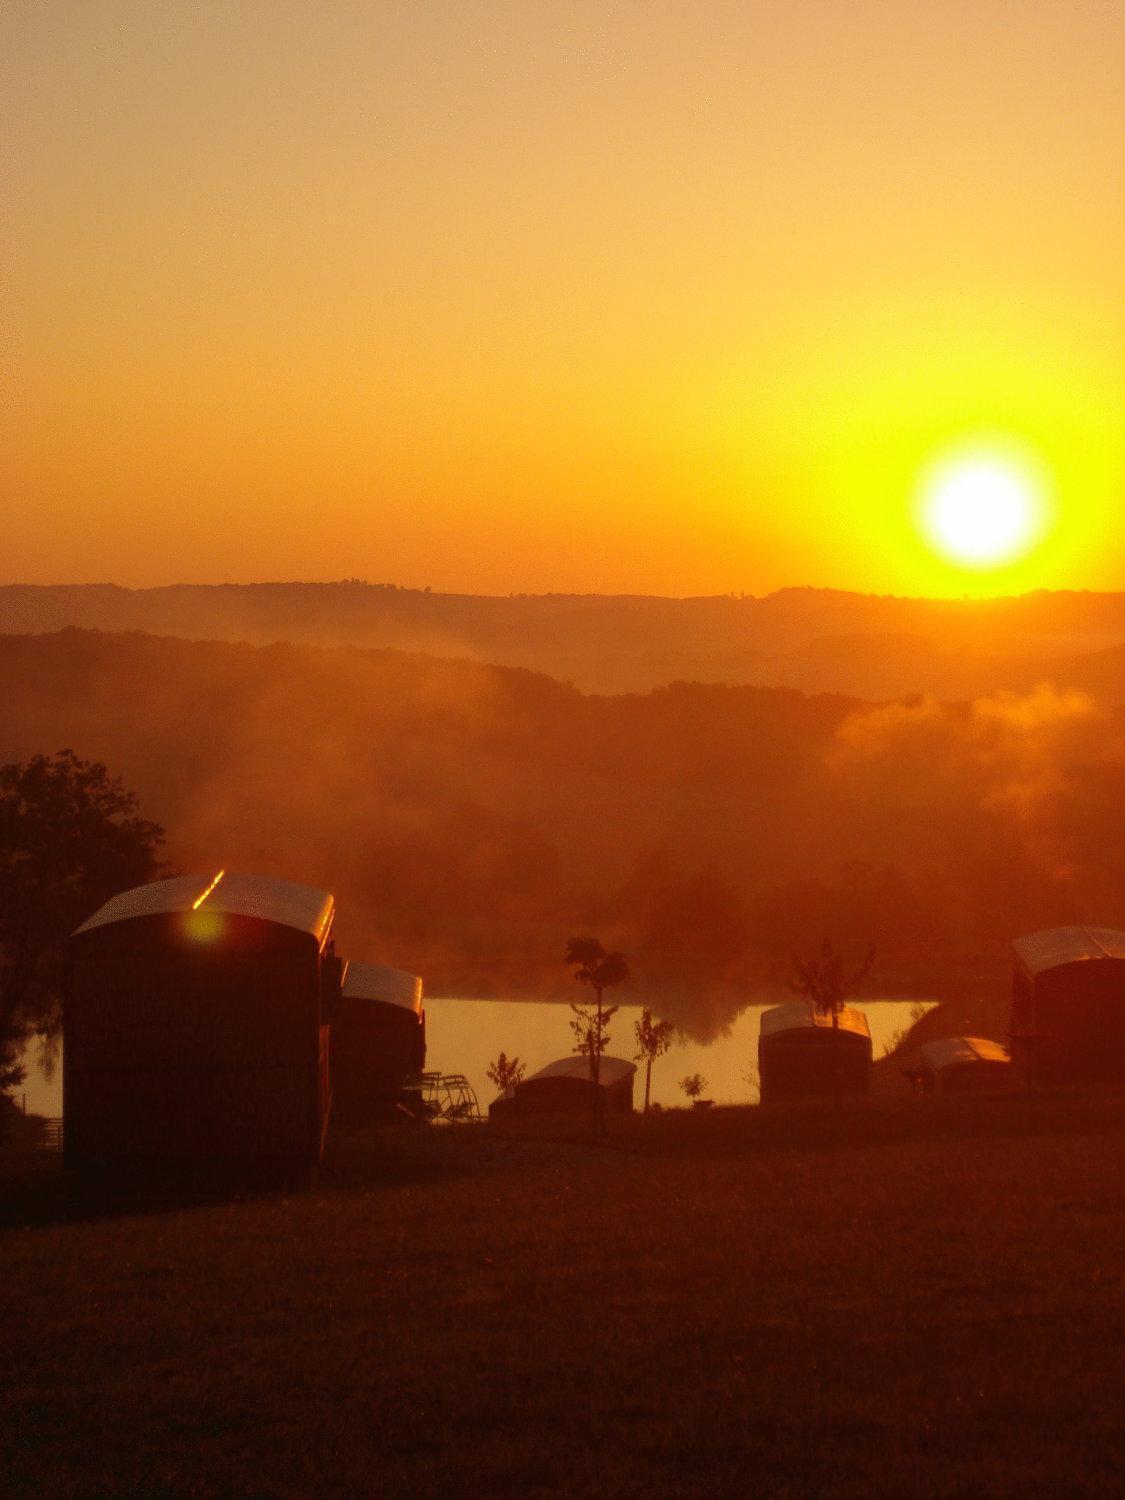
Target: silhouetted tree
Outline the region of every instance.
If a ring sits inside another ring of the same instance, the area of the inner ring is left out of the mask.
[[[502,1050],[495,1062],[489,1065],[486,1071],[488,1078],[502,1094],[515,1087],[523,1078],[526,1072],[526,1065],[514,1056],[510,1060]]]
[[[655,1019],[648,1007],[644,1007],[641,1016],[635,1024],[635,1034],[640,1051],[635,1056],[635,1060],[646,1062],[644,1113],[649,1112],[652,1065],[654,1061],[669,1050],[675,1030],[674,1023]]]
[[[702,1094],[707,1085],[707,1080],[703,1075],[696,1073],[682,1079],[679,1086],[690,1100],[694,1103]]]
[[[66,937],[110,896],[154,878],[163,867],[157,853],[164,841],[164,829],[138,814],[136,798],[99,763],[83,761],[67,748],[50,757],[38,754],[26,762],[0,766],[0,1091],[16,1087],[25,1075],[19,1059],[31,1035],[53,1036],[59,1031],[63,952]]]
[[[592,938],[571,938],[567,945],[565,962],[575,968],[575,977],[582,983],[590,985],[596,995],[596,1007],[593,1012],[572,1004],[575,1019],[570,1023],[577,1037],[575,1051],[590,1058],[594,1098],[594,1130],[597,1135],[602,1129],[602,1105],[600,1083],[600,1059],[609,1040],[607,1026],[618,1007],[604,1008],[603,991],[609,986],[627,981],[629,977],[628,963],[620,952],[607,952],[599,940]]]
[[[843,956],[836,951],[830,939],[826,938],[817,954],[803,959],[796,955],[792,959],[794,976],[789,983],[793,992],[806,998],[822,1013],[831,1015],[833,1034],[833,1089],[836,1106],[841,1107],[841,1093],[838,1049],[839,1041],[839,1016],[848,998],[856,992],[870,971],[875,957],[874,948],[869,949],[862,963],[854,969],[847,969]]]

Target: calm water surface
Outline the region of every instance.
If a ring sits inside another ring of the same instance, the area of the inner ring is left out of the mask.
[[[572,1051],[571,1010],[563,1003],[427,998],[426,1003],[428,1051],[427,1068],[465,1074],[474,1087],[483,1111],[496,1093],[485,1071],[501,1050],[526,1062],[529,1073]],[[757,1051],[760,1015],[766,1006],[750,1006],[738,1016],[728,1032],[705,1045],[677,1037],[670,1051],[654,1064],[651,1099],[666,1106],[686,1102],[678,1081],[697,1071],[707,1079],[706,1095],[719,1103],[750,1103],[758,1100]],[[62,1113],[61,1062],[49,1081],[36,1066],[34,1048],[24,1060],[29,1072],[24,1088],[29,1111],[53,1117]],[[876,1059],[896,1032],[908,1026],[914,1001],[879,1001],[865,1004]],[[610,1025],[608,1054],[632,1059],[636,1051],[634,1029],[641,1008],[622,1004]],[[639,1067],[635,1103],[643,1103],[643,1073]]]
[[[427,1068],[464,1073],[473,1085],[484,1110],[497,1091],[487,1080],[486,1069],[502,1049],[526,1062],[529,1074],[573,1050],[573,1036],[568,1025],[573,1013],[562,1003],[428,999],[426,1003],[428,1052]],[[679,1081],[697,1071],[707,1079],[706,1096],[721,1104],[758,1102],[757,1051],[760,1016],[768,1006],[750,1006],[736,1018],[728,1033],[705,1045],[676,1037],[670,1050],[653,1066],[652,1100],[663,1105],[685,1104]],[[895,1033],[909,1026],[914,1002],[882,1001],[864,1005],[872,1036],[874,1057],[879,1058]],[[632,1058],[637,1051],[634,1029],[642,1008],[622,1004],[609,1026],[608,1055]],[[635,1104],[643,1104],[643,1069],[639,1064]]]

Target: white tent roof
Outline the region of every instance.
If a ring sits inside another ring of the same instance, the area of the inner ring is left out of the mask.
[[[815,1007],[811,1002],[802,1000],[781,1005],[764,1012],[761,1018],[760,1033],[762,1037],[774,1036],[789,1032],[798,1032],[811,1029],[833,1029],[831,1014]],[[838,1014],[838,1030],[869,1039],[870,1035],[866,1015],[846,1005]]]
[[[1016,959],[1031,977],[1073,963],[1105,960],[1125,962],[1125,931],[1102,927],[1072,926],[1039,931],[1016,938],[1012,944]]]
[[[221,870],[212,876],[188,875],[157,881],[122,892],[110,899],[78,928],[75,935],[113,924],[173,913],[184,913],[200,909],[261,920],[308,933],[321,942],[330,925],[334,910],[334,899],[330,893],[274,877],[231,874]]]
[[[397,1006],[421,1014],[423,1002],[423,980],[418,976],[392,968],[364,963],[348,962],[342,990],[343,997],[368,1000]]]
[[[554,1061],[521,1082],[525,1084],[548,1078],[573,1078],[585,1081],[590,1080],[590,1059],[583,1055],[575,1054]],[[602,1087],[609,1087],[635,1074],[637,1068],[633,1062],[603,1054],[600,1060],[599,1076]]]
[[[937,1072],[949,1067],[980,1063],[997,1064],[1006,1064],[1010,1062],[1009,1052],[999,1043],[988,1039],[973,1037],[953,1037],[939,1039],[920,1047],[920,1057],[932,1071]]]

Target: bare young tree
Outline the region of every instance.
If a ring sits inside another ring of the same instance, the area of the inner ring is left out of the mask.
[[[575,1037],[574,1052],[589,1059],[591,1080],[595,1073],[595,1060],[605,1052],[611,1039],[607,1028],[618,1009],[617,1005],[603,1007],[599,1010],[591,1009],[572,1003],[570,1007],[574,1017],[569,1023]]]
[[[673,1023],[655,1019],[647,1005],[635,1025],[635,1033],[639,1049],[634,1060],[646,1062],[644,1113],[649,1112],[652,1068],[654,1061],[668,1051],[672,1044],[675,1028]]]
[[[565,962],[575,968],[575,978],[594,989],[597,1005],[591,1010],[572,1004],[575,1019],[570,1022],[577,1039],[576,1052],[589,1057],[594,1097],[594,1133],[601,1134],[603,1118],[600,1082],[600,1059],[609,1040],[607,1026],[618,1007],[604,1007],[603,992],[609,986],[627,981],[630,976],[627,961],[621,953],[607,951],[597,938],[571,938],[567,945]]]
[[[693,1104],[700,1097],[707,1086],[707,1079],[698,1072],[682,1079],[679,1086]]]
[[[487,1076],[502,1094],[515,1087],[523,1078],[526,1072],[526,1065],[515,1055],[510,1060],[502,1050],[498,1057],[486,1070]]]

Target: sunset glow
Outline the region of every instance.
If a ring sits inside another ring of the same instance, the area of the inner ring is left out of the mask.
[[[0,248],[4,285],[0,419],[0,1324],[3,1494],[618,1497],[1107,1495],[1120,1485],[1118,1292],[1125,1118],[1125,0],[3,0],[0,13]]]
[[[12,125],[0,149],[5,190],[8,399],[0,416],[0,489],[9,580],[132,584],[361,577],[438,591],[716,593],[809,584],[916,595],[1125,585],[1125,553],[1111,539],[1125,489],[1125,346],[1122,9],[1094,0],[1028,7],[995,0],[912,6],[897,0],[718,0],[703,17],[688,1],[466,6],[239,0],[185,7],[112,0],[62,7],[15,0],[0,18],[0,75]],[[920,471],[968,432],[1017,433],[1051,473],[1054,521],[1042,544],[981,565],[982,536],[936,547],[912,510]]]

